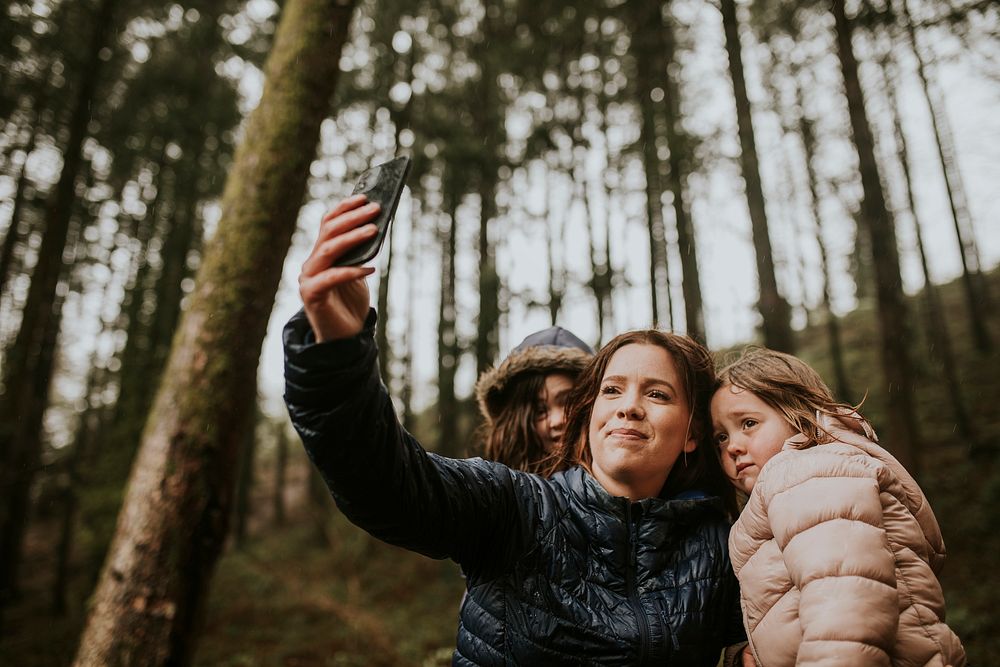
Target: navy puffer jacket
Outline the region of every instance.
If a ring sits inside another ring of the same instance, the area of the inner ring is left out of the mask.
[[[719,501],[705,496],[666,500],[655,498],[634,503],[610,496],[588,472],[578,467],[546,479],[479,459],[454,460],[427,453],[398,423],[391,401],[378,377],[372,313],[363,332],[354,338],[317,344],[301,311],[284,328],[286,397],[291,418],[341,510],[352,521],[380,539],[433,557],[454,559],[466,574],[468,592],[461,609],[454,665],[716,665],[723,647],[744,640],[735,579],[726,550],[729,528]]]

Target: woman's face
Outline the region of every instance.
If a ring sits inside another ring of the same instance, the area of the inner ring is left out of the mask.
[[[544,384],[537,397],[533,414],[534,418],[533,426],[547,453],[551,452],[560,442],[564,433],[566,424],[565,413],[565,407],[568,396],[573,387],[573,380],[569,375],[562,373],[551,373],[545,377]]]
[[[593,475],[611,495],[627,497],[634,501],[658,495],[678,457],[695,449],[696,443],[689,431],[691,413],[681,377],[669,352],[656,344],[628,344],[613,354],[605,370],[593,408],[589,426],[589,435]]]

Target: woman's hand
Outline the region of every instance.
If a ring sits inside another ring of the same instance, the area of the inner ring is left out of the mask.
[[[362,330],[369,308],[369,292],[364,278],[376,271],[374,267],[337,267],[332,264],[346,252],[375,236],[377,232],[375,225],[367,224],[377,216],[380,206],[376,203],[367,203],[367,199],[362,193],[343,200],[323,218],[315,246],[303,265],[299,280],[299,289],[305,312],[318,342],[351,337]]]

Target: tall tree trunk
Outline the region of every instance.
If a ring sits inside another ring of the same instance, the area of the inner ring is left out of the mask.
[[[76,526],[80,508],[80,497],[84,484],[80,470],[90,463],[89,456],[101,422],[101,414],[107,409],[95,398],[99,388],[104,386],[108,375],[107,367],[98,363],[100,346],[95,344],[89,359],[87,381],[83,396],[87,406],[80,416],[73,442],[65,459],[65,472],[59,476],[60,495],[63,505],[55,556],[56,565],[52,591],[52,606],[54,614],[63,615],[68,611],[68,594],[70,578],[70,567],[76,536]],[[99,312],[103,312],[111,299],[110,286],[113,280],[109,277],[102,286]],[[97,338],[99,340],[112,329],[105,321]]]
[[[819,178],[814,165],[817,144],[812,121],[807,114],[800,84],[796,76],[795,86],[796,98],[796,106],[799,111],[799,132],[802,144],[809,194],[809,202],[819,253],[819,263],[822,285],[822,304],[824,313],[830,351],[838,397],[842,400],[850,402],[856,400],[852,392],[844,360],[843,345],[838,319],[832,310],[831,281],[827,249],[823,234],[823,222],[820,203],[819,186]]]
[[[915,416],[913,372],[908,346],[908,315],[903,294],[898,251],[893,219],[887,207],[875,154],[875,145],[869,122],[852,43],[853,27],[846,14],[844,0],[832,0],[832,11],[835,19],[837,51],[843,74],[853,140],[858,155],[863,194],[861,205],[861,222],[870,240],[874,263],[881,348],[881,361],[888,394],[888,410],[890,441],[901,463],[916,474],[920,469],[920,440]]]
[[[630,3],[631,12],[632,37],[630,49],[636,67],[635,84],[640,116],[640,134],[641,154],[645,179],[645,197],[650,258],[649,269],[651,307],[651,325],[658,326],[665,311],[669,326],[672,330],[672,309],[669,305],[664,312],[660,305],[664,298],[670,299],[670,282],[662,201],[663,185],[663,174],[657,148],[658,140],[656,107],[652,98],[657,87],[654,70],[664,66],[659,42],[661,26],[659,3]],[[664,94],[663,88],[659,88],[659,94]]]
[[[600,348],[608,338],[606,328],[610,323],[613,331],[614,317],[613,298],[616,275],[611,259],[612,250],[611,216],[611,189],[608,183],[608,178],[613,168],[609,142],[608,108],[612,101],[610,97],[604,94],[604,86],[599,97],[600,126],[599,131],[605,139],[606,161],[599,186],[604,198],[603,214],[601,224],[604,240],[603,252],[599,257],[595,255],[592,260],[594,268],[593,287],[599,307],[598,338],[595,347]]]
[[[590,184],[584,176],[581,186],[586,207],[588,253],[591,263],[591,277],[588,282],[595,299],[598,328],[598,348],[604,339],[605,323],[610,314],[610,302],[612,282],[612,271],[610,266],[606,263],[595,242],[595,231],[594,227],[597,222],[594,213],[594,208],[591,204]],[[605,206],[604,221],[605,226],[608,213]],[[611,241],[605,236],[605,246]]]
[[[893,117],[894,134],[900,167],[903,175],[908,207],[913,219],[915,234],[924,280],[923,296],[924,300],[925,324],[930,344],[930,354],[938,363],[944,375],[948,397],[959,433],[972,445],[977,441],[976,430],[964,402],[961,383],[957,374],[957,366],[945,315],[937,288],[932,280],[923,235],[922,227],[916,205],[909,163],[909,153],[893,82],[898,80],[898,71],[891,48],[881,63],[882,72],[888,104]]]
[[[758,160],[752,117],[752,112],[745,81],[739,25],[735,0],[720,0],[720,6],[730,73],[734,89],[741,154],[742,175],[745,182],[760,289],[760,310],[763,322],[764,346],[781,351],[794,352],[794,342],[790,322],[790,310],[788,304],[778,291]]]
[[[260,417],[259,409],[255,409],[253,413],[250,426],[245,433],[245,439],[239,457],[239,472],[237,480],[234,508],[234,519],[233,538],[237,548],[243,548],[246,542],[249,518],[251,511],[251,494],[255,482],[254,473],[254,463],[257,446],[256,432]]]
[[[34,149],[39,129],[38,122],[40,114],[36,114],[29,139],[24,148],[25,158],[21,165],[14,196],[11,217],[0,251],[0,294],[1,296],[9,278],[14,256],[14,249],[22,240],[26,234],[26,230],[22,229],[22,219],[25,191],[28,182],[27,173],[27,161]]]
[[[274,427],[275,438],[275,468],[273,501],[272,503],[274,524],[280,527],[286,525],[286,510],[285,497],[287,485],[287,474],[290,440],[285,423],[281,422]]]
[[[547,165],[544,172],[544,177],[547,183],[545,190],[545,209],[543,215],[543,226],[545,233],[545,246],[547,258],[548,278],[548,305],[550,323],[553,327],[558,324],[565,294],[566,280],[566,272],[563,266],[557,266],[557,249],[561,247],[561,241],[570,205],[562,208],[552,206],[552,201],[556,194],[555,189],[548,186],[553,176],[553,171]],[[559,211],[553,218],[552,212],[554,208]]]
[[[478,193],[480,202],[479,257],[479,292],[480,304],[477,325],[476,358],[478,376],[494,363],[499,353],[500,280],[497,272],[495,250],[491,236],[492,224],[497,214],[496,195],[498,180],[498,148],[500,144],[501,113],[496,72],[490,47],[496,34],[494,10],[502,11],[502,5],[495,0],[484,0],[485,10],[482,20],[482,40],[473,51],[481,72],[475,88],[478,97],[472,109],[476,131],[482,142],[478,178]]]
[[[260,104],[251,115],[224,192],[219,228],[207,249],[188,311],[184,314],[136,460],[114,540],[85,627],[74,664],[186,665],[191,661],[198,634],[207,587],[224,540],[230,512],[236,464],[254,403],[259,353],[318,140],[320,123],[326,117],[338,74],[339,56],[355,4],[341,0],[287,0],[265,70],[266,81]]]
[[[438,353],[438,405],[439,437],[437,452],[448,455],[460,455],[458,432],[458,408],[455,393],[455,377],[459,360],[459,350],[456,328],[456,292],[457,210],[461,193],[451,174],[446,172],[443,196],[446,207],[445,226],[440,235],[441,259],[441,291],[437,339]],[[445,165],[446,171],[453,168]]]
[[[24,440],[33,440],[30,422],[25,416],[39,413],[45,407],[34,405],[40,396],[47,395],[48,378],[39,370],[46,365],[46,341],[54,341],[58,335],[57,288],[63,269],[63,256],[68,243],[77,180],[82,162],[81,147],[86,136],[91,104],[96,90],[102,62],[99,55],[109,37],[115,0],[102,0],[98,8],[80,83],[77,90],[68,127],[68,139],[63,152],[63,165],[59,179],[46,204],[45,230],[24,309],[21,326],[5,360],[0,405],[0,538],[0,610],[2,610],[15,584],[23,535],[23,516],[17,516],[18,508],[27,507],[27,497],[35,472],[35,466],[29,464],[40,456]],[[36,386],[39,381],[45,384],[45,389]]]
[[[687,334],[704,344],[706,339],[699,269],[693,223],[689,210],[687,187],[689,152],[689,141],[682,127],[680,86],[671,70],[677,66],[676,41],[672,25],[663,23],[658,11],[656,17],[662,36],[662,49],[666,66],[659,74],[666,93],[663,106],[665,114],[665,134],[669,149],[667,182],[672,198],[682,275],[682,289],[684,297],[686,328]]]
[[[909,44],[917,63],[917,71],[928,107],[951,214],[960,248],[960,255],[963,271],[963,283],[974,340],[979,351],[985,353],[992,349],[992,341],[984,315],[991,311],[985,280],[982,275],[980,261],[975,239],[974,226],[962,183],[950,127],[935,90],[935,86],[919,48],[916,31],[907,0],[901,0],[904,22]]]
[[[405,269],[410,277],[406,287],[406,330],[408,334],[403,341],[402,375],[400,379],[399,398],[403,406],[402,422],[405,429],[412,434],[416,423],[416,415],[413,410],[413,333],[417,327],[416,305],[417,301],[417,287],[419,271],[417,267],[417,257],[421,254],[421,250],[417,245],[417,225],[420,203],[414,196],[412,210],[409,241],[406,245],[406,260]]]
[[[391,386],[392,371],[390,355],[392,351],[388,339],[389,307],[389,292],[394,246],[392,242],[396,235],[398,225],[394,224],[390,231],[388,247],[385,251],[385,262],[379,275],[377,299],[377,311],[379,315],[376,325],[375,337],[377,348],[379,368],[383,382],[386,386]],[[410,126],[413,95],[409,99],[397,113],[391,114],[394,125],[394,137],[393,146],[398,152],[401,132]],[[414,43],[405,59],[406,72],[400,80],[412,85],[416,47]]]

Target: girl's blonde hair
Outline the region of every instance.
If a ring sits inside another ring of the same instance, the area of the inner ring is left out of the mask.
[[[747,347],[737,360],[723,367],[717,374],[717,389],[729,385],[750,391],[781,414],[796,432],[804,434],[809,440],[802,447],[808,447],[829,440],[829,435],[818,421],[818,413],[836,417],[855,413],[861,404],[854,406],[836,400],[831,391],[817,372],[802,360],[792,355],[760,347]],[[870,427],[868,421],[861,416],[860,421]]]

